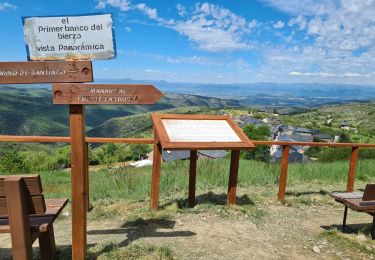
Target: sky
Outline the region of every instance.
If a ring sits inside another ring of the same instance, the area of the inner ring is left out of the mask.
[[[58,1],[24,0],[0,0],[0,61],[24,61],[27,59],[21,16],[76,15],[94,13],[113,13],[114,21],[117,55],[115,59],[94,61],[94,77],[98,79],[112,79],[161,80],[172,82],[215,83],[253,83],[258,82],[301,83],[363,84],[375,85],[375,0],[238,0],[204,1],[170,0],[166,1],[154,0],[62,0]]]

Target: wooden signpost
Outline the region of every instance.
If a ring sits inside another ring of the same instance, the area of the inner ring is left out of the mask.
[[[66,83],[62,84],[53,84],[53,103],[56,104],[153,104],[159,100],[163,96],[161,92],[152,85],[138,85],[116,84],[71,84]]]
[[[67,61],[69,62],[61,61],[55,62],[49,61],[51,62],[0,62],[0,84],[22,84],[41,83],[64,82],[92,82],[93,80],[91,61]]]
[[[85,121],[84,104],[154,104],[164,95],[152,85],[100,84],[83,84],[67,83],[65,84],[53,84],[53,100],[54,104],[69,104],[70,114],[71,157],[72,187],[72,255],[73,259],[84,259],[86,256],[86,248],[87,214],[89,190],[88,187],[88,167],[87,148],[85,132]]]
[[[154,147],[151,192],[151,209],[158,210],[158,203],[160,183],[161,161],[163,149],[170,150],[190,150],[189,190],[188,207],[194,207],[195,203],[196,165],[197,161],[197,150],[232,150],[231,159],[227,200],[228,204],[234,204],[236,200],[236,192],[238,171],[240,150],[254,148],[255,146],[243,132],[239,126],[228,116],[200,115],[183,115],[161,114],[156,113],[151,115],[154,127],[154,133],[156,141]]]
[[[114,30],[112,14],[98,14],[94,15],[61,16],[45,17],[23,17],[23,26],[29,60],[35,60],[39,62],[7,63],[0,63],[0,84],[17,83],[67,83],[65,84],[53,84],[53,104],[69,104],[70,116],[71,160],[72,204],[72,259],[86,259],[86,218],[88,202],[88,165],[84,109],[84,104],[152,104],[158,101],[163,94],[151,85],[120,85],[98,84],[82,84],[82,82],[93,82],[91,61],[52,62],[51,60],[78,60],[111,59],[116,57],[116,47],[114,39]]]
[[[53,83],[53,100],[54,104],[69,104],[70,116],[71,160],[71,179],[72,199],[71,203],[72,215],[72,259],[85,259],[87,242],[86,238],[87,224],[88,188],[87,145],[85,131],[85,121],[84,104],[154,104],[164,95],[152,85],[98,84],[84,84],[81,82],[93,82],[93,76],[91,61],[60,61],[56,62],[50,61],[46,62],[0,62],[0,84],[12,84]]]

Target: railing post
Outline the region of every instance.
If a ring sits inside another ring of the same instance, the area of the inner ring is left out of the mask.
[[[236,197],[237,183],[239,166],[240,154],[240,150],[232,150],[231,154],[231,158],[230,169],[228,186],[227,203],[230,205],[234,205],[236,202]]]
[[[88,157],[89,149],[89,143],[86,142],[86,148],[85,152],[86,160],[86,207],[88,213],[91,210],[89,194],[89,155]]]
[[[289,157],[290,145],[283,145],[283,149],[281,163],[281,169],[279,181],[279,186],[278,199],[279,201],[283,201],[285,199],[285,195],[287,178],[287,174]]]
[[[356,174],[357,160],[358,162],[359,147],[352,147],[351,156],[350,160],[348,178],[347,183],[347,187],[346,191],[349,192],[353,192],[355,179]]]
[[[159,193],[160,185],[161,164],[162,156],[162,149],[160,145],[161,144],[156,143],[154,144],[153,157],[152,173],[151,184],[150,205],[151,210],[155,210],[155,212],[158,208]]]
[[[196,180],[196,175],[197,169],[196,171],[197,163],[197,150],[194,150],[190,151],[190,158],[189,177],[189,186],[188,203],[188,207],[193,208],[195,205],[195,200]]]

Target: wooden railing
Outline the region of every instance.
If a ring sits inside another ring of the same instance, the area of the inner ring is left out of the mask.
[[[375,144],[349,143],[316,142],[296,142],[274,141],[252,141],[256,145],[278,145],[283,147],[281,162],[281,166],[279,182],[278,200],[283,201],[285,198],[286,185],[287,179],[287,175],[289,160],[289,152],[291,146],[298,146],[343,147],[352,147],[346,190],[349,192],[353,192],[359,151],[359,148],[375,148]],[[0,135],[0,142],[25,142],[48,143],[70,143],[70,137],[50,136],[24,136]],[[86,143],[126,143],[149,144],[154,144],[154,139],[150,138],[108,138],[86,137]]]
[[[347,187],[345,191],[352,192],[354,188],[355,177],[358,158],[359,148],[375,148],[375,144],[346,143],[319,142],[295,142],[273,141],[252,141],[256,145],[281,145],[283,148],[281,162],[281,167],[279,181],[279,185],[278,200],[281,201],[285,199],[285,195],[286,187],[288,166],[289,160],[289,156],[290,146],[317,146],[324,147],[322,146],[331,147],[350,147],[352,148],[347,181]]]

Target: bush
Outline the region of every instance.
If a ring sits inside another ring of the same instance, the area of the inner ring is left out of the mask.
[[[25,160],[25,158],[21,156],[19,152],[14,150],[8,152],[0,158],[0,172],[3,173],[25,173],[30,171],[30,170],[29,166]]]
[[[92,157],[96,160],[101,164],[110,164],[116,162],[122,162],[132,160],[138,160],[142,158],[147,156],[147,153],[152,150],[149,145],[139,144],[131,144],[127,145],[115,144],[105,144],[97,149],[97,150],[92,152]]]
[[[270,146],[258,146],[254,149],[241,152],[241,156],[243,159],[254,160],[265,162],[269,162],[271,158],[270,151]],[[246,125],[243,129],[244,133],[252,140],[267,140],[271,134],[270,129],[268,126],[261,126],[257,127],[253,124],[249,124],[251,125]]]

